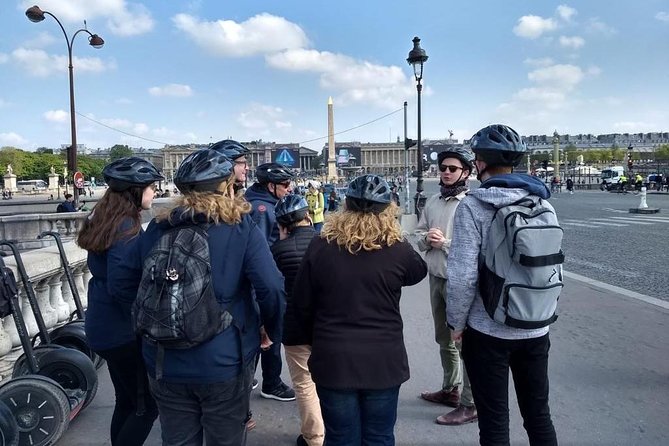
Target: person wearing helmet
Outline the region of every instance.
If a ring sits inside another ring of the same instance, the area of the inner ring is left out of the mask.
[[[131,307],[136,297],[142,273],[142,262],[140,250],[140,241],[143,235],[140,212],[151,208],[156,182],[165,180],[152,163],[137,157],[120,158],[104,167],[103,174],[109,187],[96,205],[94,211],[85,219],[77,237],[77,244],[88,251],[87,263],[92,276],[88,286],[88,305],[85,321],[85,330],[88,343],[99,356],[105,359],[115,392],[115,404],[110,431],[111,445],[142,445],[150,432],[158,413],[156,404],[149,392],[144,365],[131,322]]]
[[[309,213],[316,232],[319,234],[323,225],[325,205],[323,193],[317,189],[315,182],[309,182],[307,185],[308,189],[305,195],[306,200],[309,206]]]
[[[270,247],[279,239],[279,229],[276,222],[275,207],[279,200],[292,192],[292,181],[295,175],[286,167],[277,163],[266,163],[256,167],[256,182],[247,189],[244,196],[252,206],[251,217],[264,235]],[[282,369],[281,344],[277,341],[267,350],[262,351],[260,357],[263,381],[261,391],[261,397],[285,402],[295,400],[295,392],[283,382],[280,375]]]
[[[227,139],[215,143],[208,148],[220,152],[233,162],[233,172],[235,183],[235,192],[241,190],[245,187],[248,173],[248,163],[246,157],[250,154],[250,150],[242,144],[236,141]]]
[[[424,400],[456,408],[447,414],[439,416],[436,420],[437,424],[450,425],[460,425],[476,421],[477,415],[466,371],[462,365],[459,350],[451,338],[449,329],[446,325],[446,298],[447,266],[453,230],[453,220],[457,207],[468,191],[468,178],[473,170],[474,155],[468,148],[458,147],[451,147],[439,153],[437,158],[440,175],[440,183],[441,191],[427,200],[416,229],[418,248],[425,253],[429,274],[430,299],[435,332],[435,340],[439,346],[439,350],[443,377],[440,390],[432,392],[424,392],[420,395]]]
[[[163,444],[193,444],[238,445],[245,444],[246,432],[245,425],[250,418],[249,405],[251,381],[259,348],[266,348],[269,342],[261,344],[258,311],[261,316],[270,339],[278,343],[285,302],[282,276],[276,267],[265,239],[250,217],[251,206],[242,196],[234,193],[233,162],[217,151],[208,148],[195,151],[182,161],[173,180],[181,193],[166,212],[150,221],[141,244],[142,259],[147,258],[153,246],[166,232],[196,224],[205,225],[209,245],[212,283],[217,299],[232,316],[233,324],[209,340],[189,349],[163,349],[162,379],[156,380],[157,347],[145,341],[143,350],[151,389],[159,408]]]
[[[400,385],[409,379],[409,369],[402,331],[403,324],[399,303],[402,287],[417,284],[427,275],[426,264],[408,241],[404,240],[396,218],[399,208],[392,202],[389,184],[378,175],[364,175],[353,180],[348,187],[343,211],[333,214],[325,224],[319,237],[313,239],[304,256],[293,287],[293,299],[298,319],[312,348],[308,367],[317,388],[325,429],[325,444],[329,446],[372,444],[394,445],[394,429]]]
[[[523,174],[514,174],[513,169],[525,156],[527,149],[519,134],[508,126],[497,124],[480,129],[471,139],[470,146],[475,155],[475,163],[482,185],[462,199],[456,211],[447,268],[447,319],[453,341],[462,342],[462,351],[477,408],[481,444],[509,444],[508,369],[512,369],[517,397],[530,444],[557,445],[556,433],[551,420],[548,399],[549,388],[547,372],[549,347],[548,326],[528,329],[511,327],[497,322],[488,315],[478,288],[480,255],[485,248],[496,209],[515,203],[531,195],[547,200],[551,194],[541,179]]]
[[[278,268],[283,274],[286,293],[286,311],[284,317],[282,342],[284,346],[286,361],[295,390],[301,425],[300,434],[295,442],[299,446],[322,446],[324,437],[324,429],[319,402],[315,386],[309,372],[308,361],[311,350],[309,340],[300,324],[297,322],[293,300],[293,285],[302,259],[309,244],[316,234],[311,221],[308,204],[304,198],[299,195],[289,194],[279,200],[275,208],[276,217],[280,232],[280,239],[272,245],[271,250]]]

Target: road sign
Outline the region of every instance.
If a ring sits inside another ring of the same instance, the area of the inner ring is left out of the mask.
[[[84,186],[84,175],[80,172],[78,171],[74,173],[73,178],[74,184],[76,188],[82,189]]]

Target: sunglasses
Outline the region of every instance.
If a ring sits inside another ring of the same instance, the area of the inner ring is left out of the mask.
[[[450,173],[454,173],[458,171],[459,170],[464,169],[461,167],[450,165],[439,165],[439,171],[441,172],[445,172],[447,169]]]

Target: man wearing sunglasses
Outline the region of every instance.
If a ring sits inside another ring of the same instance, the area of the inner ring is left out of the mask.
[[[433,392],[424,392],[420,395],[424,400],[456,408],[447,414],[439,416],[436,420],[437,424],[450,425],[460,425],[476,421],[477,415],[468,378],[463,366],[458,348],[451,338],[446,322],[446,305],[447,261],[449,256],[455,211],[460,202],[469,190],[467,180],[473,169],[474,154],[467,148],[453,147],[438,153],[441,192],[428,199],[416,229],[419,236],[418,243],[419,250],[427,252],[425,257],[429,273],[430,297],[435,330],[435,340],[439,346],[443,376],[441,388]]]

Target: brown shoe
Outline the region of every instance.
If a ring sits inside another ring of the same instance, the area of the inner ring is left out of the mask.
[[[478,420],[476,408],[475,406],[469,406],[459,405],[456,409],[444,415],[437,417],[436,423],[442,425],[456,426],[474,422]]]
[[[460,394],[457,386],[449,391],[440,390],[435,392],[425,392],[421,393],[420,397],[427,401],[428,401],[452,407],[458,407],[460,399]]]

